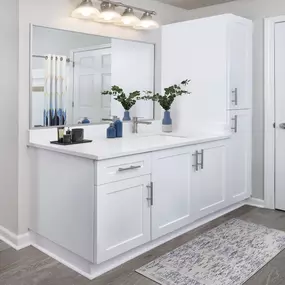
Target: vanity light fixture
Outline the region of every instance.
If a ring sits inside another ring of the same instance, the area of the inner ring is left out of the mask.
[[[111,23],[122,26],[130,27],[141,30],[149,30],[159,28],[159,24],[153,19],[153,15],[157,15],[155,11],[148,10],[124,4],[120,2],[116,2],[107,0],[95,0],[101,3],[101,12],[96,8],[94,6],[92,0],[82,0],[81,4],[72,12],[72,17],[83,19],[88,19],[93,20],[99,22],[107,23]],[[140,19],[135,15],[134,10],[137,10],[143,12],[141,19]],[[122,15],[116,10],[116,9],[120,7],[126,8]]]
[[[134,13],[134,12],[133,8],[127,7],[122,15],[121,20],[118,24],[118,25],[132,27],[136,26],[140,21],[140,20]]]
[[[72,17],[83,19],[91,19],[91,21],[95,17],[99,16],[100,12],[97,8],[94,7],[92,0],[82,0],[81,4],[72,12]]]
[[[157,29],[159,26],[157,22],[153,20],[152,15],[150,12],[145,12],[142,17],[140,21],[137,25],[134,26],[135,29],[147,29],[145,30]]]
[[[97,20],[97,18],[96,18],[93,20],[101,22],[114,23],[120,21],[121,17],[120,13],[117,12],[115,8],[116,7],[114,3],[105,1],[103,1],[100,6],[101,6],[101,12]]]

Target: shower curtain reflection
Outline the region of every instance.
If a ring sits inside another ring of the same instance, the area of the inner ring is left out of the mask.
[[[43,126],[49,126],[66,125],[66,102],[67,84],[66,73],[67,65],[66,56],[52,55],[47,55],[45,62],[45,74],[44,97],[44,103]]]

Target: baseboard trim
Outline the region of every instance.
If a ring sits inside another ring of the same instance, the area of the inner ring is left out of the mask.
[[[2,226],[0,226],[0,240],[1,240],[16,250],[20,250],[31,245],[30,236],[29,232],[26,233],[21,235],[17,235],[9,230],[5,228]]]
[[[90,267],[90,263],[82,259],[74,254],[69,252],[65,249],[40,236],[33,232],[31,232],[32,243],[31,245],[37,249],[64,265],[90,280],[94,279],[94,277],[90,274],[82,269],[77,265],[75,264],[81,259],[82,263],[82,267],[89,267],[86,271],[90,271]],[[74,261],[76,258],[77,262],[71,262]],[[56,253],[54,253],[58,250],[60,250]],[[59,256],[61,255],[62,257]]]
[[[253,206],[261,208],[265,208],[265,201],[260,199],[254,198],[250,198],[246,200],[245,203],[247,205]]]
[[[73,253],[56,244],[41,236],[36,233],[31,231],[31,235],[32,245],[33,246],[46,254],[60,262],[75,271],[87,278],[92,280],[99,276],[148,251],[187,232],[196,228],[211,221],[237,209],[246,204],[244,201],[223,209],[198,220],[182,228],[148,243],[127,252],[119,256],[105,262],[101,264],[93,264]]]

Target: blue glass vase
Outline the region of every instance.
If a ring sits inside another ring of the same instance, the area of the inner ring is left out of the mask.
[[[165,132],[172,132],[172,120],[171,118],[170,111],[166,111],[165,110],[164,115],[162,122],[162,131]]]
[[[125,110],[124,114],[123,121],[130,121],[131,120],[130,116],[130,112],[127,110]]]

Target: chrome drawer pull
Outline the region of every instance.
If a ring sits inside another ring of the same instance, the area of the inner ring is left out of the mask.
[[[140,169],[142,166],[131,166],[127,168],[119,168],[118,171],[121,172],[127,171],[130,170]]]

